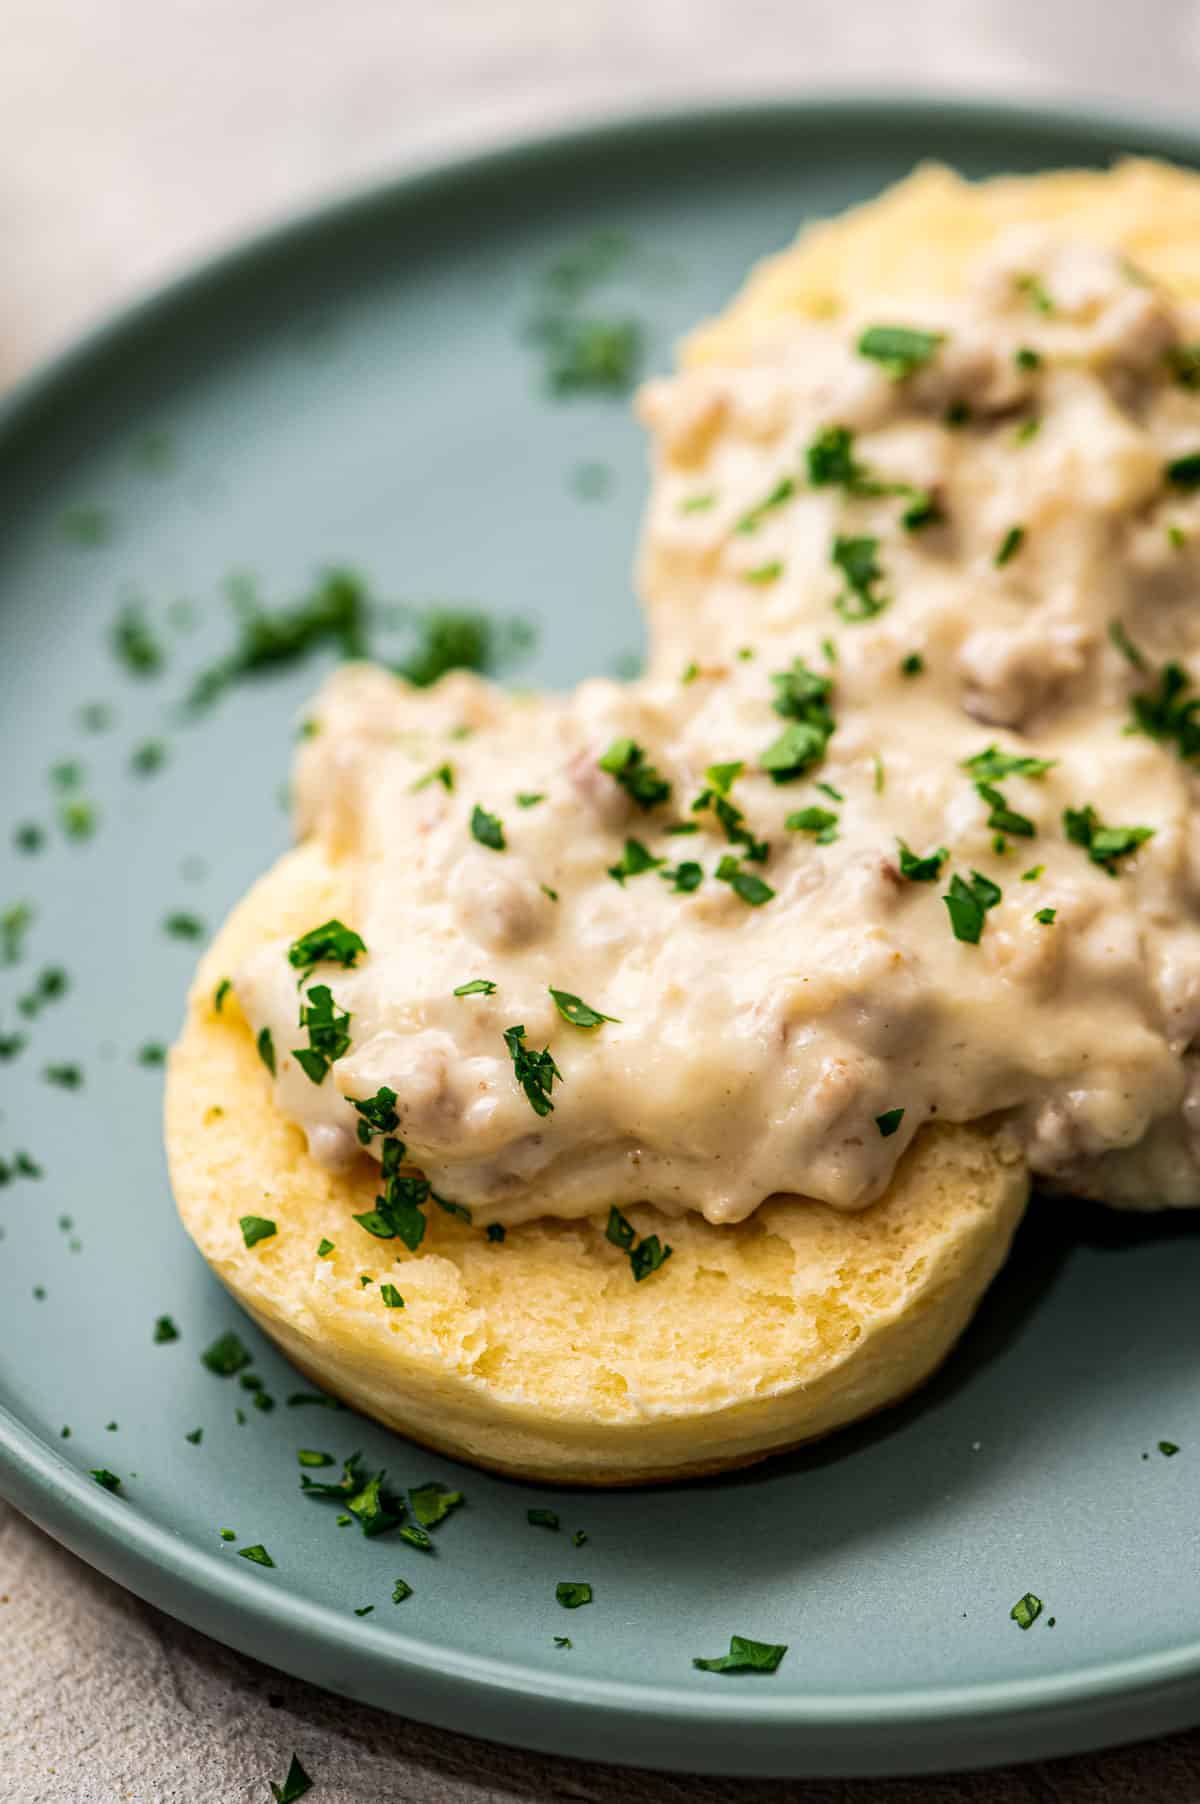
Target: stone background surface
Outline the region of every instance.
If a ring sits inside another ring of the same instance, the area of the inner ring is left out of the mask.
[[[658,101],[864,87],[1099,99],[1187,117],[1200,87],[1200,3],[1176,0],[789,0],[438,0],[5,0],[0,13],[0,383],[9,381],[116,303],[281,211],[441,151]],[[230,1653],[102,1580],[0,1503],[0,1801],[12,1804],[259,1804],[297,1749],[314,1780],[313,1804],[612,1804],[758,1804],[1187,1804],[1200,1799],[1200,1732],[1129,1750],[986,1775],[874,1782],[745,1782],[663,1777],[535,1757],[405,1723],[339,1700]]]

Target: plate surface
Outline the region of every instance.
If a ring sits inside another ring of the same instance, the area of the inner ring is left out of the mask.
[[[889,1772],[1003,1761],[1156,1733],[1200,1718],[1200,1389],[1200,1233],[1194,1217],[1132,1222],[1074,1205],[1043,1203],[949,1369],[914,1403],[814,1450],[720,1482],[610,1496],[538,1492],[435,1459],[350,1414],[287,1405],[303,1386],[212,1280],[175,1220],[160,1144],[160,1073],[137,1054],[174,1034],[197,946],[163,928],[181,910],[213,925],[287,841],[280,801],[296,714],[321,675],[322,657],[233,690],[197,723],[177,707],[195,673],[232,642],[227,577],[250,570],[272,604],[294,600],[324,565],[351,564],[387,603],[463,602],[538,621],[541,638],[520,679],[554,684],[625,667],[641,638],[629,573],[644,484],[644,445],[624,403],[594,396],[549,400],[527,330],[547,263],[600,231],[627,234],[635,248],[606,302],[648,323],[648,368],[666,368],[673,335],[726,299],[751,261],[789,239],[801,219],[866,197],[928,155],[980,176],[1147,151],[1200,161],[1200,142],[1108,120],[998,108],[874,102],[787,105],[638,122],[527,146],[389,185],[259,239],[126,315],[23,388],[0,418],[0,735],[4,764],[0,906],[32,905],[22,957],[0,971],[0,1034],[28,1040],[0,1069],[0,1161],[25,1148],[44,1171],[0,1186],[0,1484],[13,1501],[83,1556],[158,1604],[245,1651],[345,1694],[473,1734],[599,1759],[746,1773]],[[364,1452],[405,1485],[437,1477],[467,1492],[429,1557],[390,1537],[370,1542],[298,1493],[297,1447]],[[791,1645],[777,1675],[736,1678],[692,1671],[690,1656],[722,1652],[732,1631]],[[142,597],[164,666],[139,677],[112,655],[112,623],[129,596]],[[229,1326],[243,1334],[275,1409],[202,1367],[199,1352]],[[27,1019],[16,1008],[45,966],[63,966],[70,988]],[[57,811],[80,798],[99,811],[90,839],[65,837]],[[556,1580],[590,1580],[595,1603],[570,1615],[554,1603]],[[167,746],[163,769],[137,776],[130,753],[148,739]],[[1008,1615],[1029,1589],[1047,1608],[1027,1634]],[[25,820],[46,827],[43,850],[19,854],[10,835]],[[534,1503],[561,1513],[559,1535],[526,1525]],[[404,631],[383,618],[375,648],[401,655]],[[270,1548],[272,1571],[235,1557],[255,1541]],[[112,724],[88,732],[79,711],[100,702]],[[81,1067],[78,1089],[45,1080],[62,1063]],[[112,1497],[87,1475],[96,1466],[122,1476]],[[154,1344],[159,1314],[178,1324],[179,1340]]]

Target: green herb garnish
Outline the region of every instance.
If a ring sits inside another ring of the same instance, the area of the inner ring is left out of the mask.
[[[814,834],[817,845],[833,843],[837,838],[838,815],[832,811],[818,806],[810,806],[791,813],[786,817],[785,825],[788,830]]]
[[[881,1138],[889,1138],[897,1132],[902,1122],[905,1110],[902,1106],[884,1112],[874,1119]]]
[[[267,1568],[274,1568],[276,1564],[262,1543],[250,1545],[237,1550],[237,1555],[257,1565]]]
[[[549,986],[549,992],[561,1017],[574,1026],[585,1029],[594,1029],[607,1022],[620,1024],[619,1018],[611,1017],[597,1011],[574,994]]]
[[[563,1581],[556,1584],[555,1597],[560,1606],[567,1609],[576,1609],[593,1601],[593,1591],[590,1583]]]
[[[1027,1630],[1031,1627],[1043,1610],[1042,1600],[1032,1593],[1028,1591],[1011,1609],[1010,1618],[1016,1622],[1022,1630]]]
[[[1200,450],[1177,457],[1165,465],[1165,477],[1178,487],[1188,490],[1192,490],[1200,486]]]
[[[193,941],[203,938],[206,932],[205,923],[199,916],[183,911],[175,911],[164,918],[163,929],[170,937]]]
[[[75,1091],[82,1087],[84,1080],[82,1068],[77,1064],[70,1062],[62,1062],[47,1065],[43,1069],[43,1076],[46,1082],[63,1089]]]
[[[923,673],[925,666],[924,660],[921,654],[916,651],[905,656],[899,667],[901,675],[907,678],[911,678]]]
[[[301,936],[290,945],[287,955],[289,964],[301,973],[301,983],[318,964],[328,962],[337,964],[346,969],[354,967],[359,956],[366,954],[367,949],[360,936],[335,917]]]
[[[1027,346],[1020,346],[1014,354],[1014,362],[1017,368],[1026,371],[1031,371],[1040,367],[1043,360],[1041,354],[1034,348]]]
[[[394,1582],[392,1593],[392,1600],[395,1605],[404,1601],[413,1594],[413,1588],[404,1578],[397,1578]]]
[[[413,1514],[417,1522],[426,1529],[435,1527],[465,1502],[464,1493],[436,1482],[428,1482],[420,1486],[410,1489],[408,1495]]]
[[[286,1777],[281,1784],[271,1781],[270,1788],[276,1804],[294,1804],[312,1788],[312,1781],[300,1762],[298,1757],[293,1753]]]
[[[502,851],[506,849],[506,841],[502,823],[499,818],[476,804],[473,809],[470,821],[470,831],[472,836],[479,844],[495,851]]]
[[[961,766],[978,782],[993,782],[1012,775],[1039,778],[1056,765],[1057,761],[1010,753],[993,744],[984,750],[963,761]]]
[[[553,1531],[558,1531],[560,1527],[560,1518],[555,1511],[545,1508],[532,1507],[527,1510],[527,1521],[532,1526],[536,1526]]]
[[[618,784],[641,809],[648,810],[667,800],[671,792],[671,786],[647,760],[644,750],[631,738],[617,738],[598,762],[599,769],[613,776]]]
[[[633,1225],[614,1204],[610,1209],[605,1238],[628,1255],[635,1282],[639,1282],[661,1267],[673,1250],[670,1245],[664,1245],[657,1235],[647,1236],[639,1242]]]
[[[1002,793],[993,785],[980,781],[975,784],[977,794],[990,806],[986,824],[1000,833],[1006,833],[1021,837],[1034,837],[1036,830],[1033,821],[1009,807]]]
[[[404,1300],[395,1285],[389,1282],[383,1282],[380,1287],[380,1293],[383,1303],[389,1308],[395,1309],[404,1307]]]
[[[395,1107],[397,1095],[389,1086],[380,1086],[373,1098],[359,1100],[346,1097],[361,1119],[356,1125],[357,1138],[361,1144],[368,1145],[373,1134],[391,1134],[398,1125],[398,1117]]]
[[[200,1356],[202,1364],[215,1375],[226,1378],[234,1376],[252,1363],[252,1356],[234,1331],[227,1331],[216,1339]]]
[[[1044,907],[1036,911],[1033,918],[1037,922],[1044,925],[1053,924],[1056,918],[1056,909],[1052,907]]]
[[[899,852],[899,868],[901,876],[910,882],[935,882],[949,855],[949,849],[942,846],[922,856],[915,854],[903,839],[897,838]]]
[[[684,861],[675,867],[664,868],[659,874],[662,879],[669,882],[673,893],[692,893],[702,884],[704,874],[702,866],[694,861]]]
[[[162,741],[153,740],[143,742],[136,747],[130,756],[130,767],[137,775],[150,775],[160,769],[166,761],[167,749]]]
[[[631,838],[626,838],[621,858],[617,864],[608,868],[607,874],[623,886],[627,878],[663,866],[667,860],[654,857],[642,842]]]
[[[1016,554],[1022,546],[1025,536],[1025,527],[1016,523],[1007,530],[993,558],[995,566],[999,568],[1008,563]]]
[[[258,1054],[261,1061],[273,1078],[276,1076],[277,1064],[272,1032],[269,1027],[264,1026],[257,1037],[256,1044]]]
[[[832,563],[842,574],[846,587],[835,599],[834,608],[846,623],[859,623],[875,617],[888,606],[888,598],[878,593],[878,586],[883,580],[883,572],[876,558],[879,542],[874,536],[846,537],[839,535],[834,539],[830,554]]]
[[[1093,806],[1088,805],[1081,809],[1066,809],[1063,815],[1063,826],[1066,839],[1086,850],[1091,861],[1107,871],[1110,876],[1116,876],[1118,862],[1135,853],[1141,845],[1154,835],[1155,829],[1143,826],[1121,827],[1105,827]]]
[[[761,501],[748,510],[737,522],[734,530],[742,535],[755,532],[761,524],[764,516],[792,499],[796,492],[796,481],[790,476],[785,476],[778,481]]]
[[[879,363],[893,380],[903,380],[929,362],[946,335],[899,326],[878,325],[867,328],[858,340],[857,347],[858,353]]]
[[[987,912],[1001,900],[1002,892],[997,884],[973,869],[969,882],[956,873],[952,876],[949,893],[943,898],[949,913],[954,937],[963,943],[977,944],[981,937]]]
[[[155,675],[160,671],[164,662],[162,646],[149,625],[144,608],[141,604],[132,601],[122,609],[112,629],[110,641],[114,654],[131,674],[139,676]]]
[[[535,1113],[542,1118],[555,1109],[550,1093],[555,1080],[564,1081],[548,1047],[537,1053],[524,1045],[525,1028],[522,1024],[504,1030],[503,1037],[513,1064],[515,1080],[521,1088]]]
[[[1188,695],[1192,681],[1182,666],[1172,661],[1161,670],[1158,689],[1142,693],[1131,698],[1133,721],[1131,729],[1163,742],[1173,741],[1180,757],[1188,761],[1200,755],[1200,695]]]
[[[245,1246],[249,1249],[259,1242],[277,1235],[277,1227],[275,1221],[252,1214],[240,1217],[239,1222]]]
[[[152,1338],[154,1344],[158,1345],[171,1343],[180,1339],[180,1333],[172,1318],[168,1315],[161,1315],[156,1318]]]
[[[497,1223],[490,1223],[486,1229],[486,1237],[489,1242],[502,1243],[506,1237],[506,1230],[503,1224]]]
[[[784,569],[784,564],[779,560],[769,560],[745,572],[745,580],[757,586],[768,586],[778,580]]]
[[[351,1043],[349,1028],[351,1017],[348,1011],[339,1011],[328,985],[314,985],[306,992],[305,1000],[300,1009],[300,1025],[308,1031],[309,1044],[308,1048],[292,1048],[292,1055],[313,1084],[321,1084],[333,1063],[348,1051]]]
[[[787,1644],[768,1644],[733,1634],[728,1653],[711,1659],[694,1658],[692,1663],[695,1668],[715,1672],[744,1672],[748,1671],[775,1672],[789,1648]]]
[[[112,1493],[120,1492],[122,1485],[122,1480],[108,1469],[102,1468],[90,1470],[90,1475],[99,1486]]]
[[[721,858],[714,873],[715,879],[729,884],[737,896],[746,904],[753,907],[761,906],[773,898],[776,892],[762,879],[754,873],[744,870],[739,859],[729,853]]]

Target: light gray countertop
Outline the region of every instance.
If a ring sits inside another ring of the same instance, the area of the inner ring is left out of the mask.
[[[433,154],[541,126],[690,98],[872,87],[1095,99],[1185,117],[1200,89],[1200,7],[1195,0],[1138,0],[1138,5],[1057,0],[589,0],[167,0],[6,0],[0,56],[0,384],[9,381],[110,307],[279,212]],[[232,1654],[99,1578],[0,1503],[0,1804],[239,1804],[268,1799],[296,1749],[314,1780],[313,1804],[490,1804],[504,1800],[642,1801],[646,1804],[771,1804],[1185,1804],[1200,1797],[1200,1732],[1130,1750],[987,1775],[884,1782],[744,1782],[661,1777],[535,1757],[424,1728],[340,1700]]]

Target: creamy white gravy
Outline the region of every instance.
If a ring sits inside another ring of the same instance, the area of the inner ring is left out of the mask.
[[[462,674],[421,693],[373,667],[346,667],[323,690],[297,761],[298,825],[344,863],[354,901],[344,917],[368,948],[352,969],[317,968],[349,1020],[350,1048],[317,1084],[297,1065],[297,984],[284,941],[261,948],[233,978],[245,1012],[276,1046],[278,1102],[324,1159],[356,1156],[354,1099],[390,1087],[410,1160],[481,1222],[582,1215],[640,1200],[728,1223],[781,1191],[856,1209],[879,1195],[922,1124],[1007,1117],[1036,1172],[1056,1184],[1134,1208],[1200,1203],[1200,901],[1195,774],[1182,755],[1177,701],[1166,738],[1130,731],[1132,698],[1158,695],[1168,661],[1195,670],[1199,641],[1200,464],[1166,467],[1200,450],[1200,385],[1177,349],[1200,337],[1200,321],[1103,253],[1019,237],[983,267],[968,298],[820,326],[780,323],[738,370],[703,369],[649,385],[640,407],[656,438],[656,472],[642,565],[651,623],[650,675],[630,685],[592,680],[567,697],[515,698]],[[795,659],[829,683],[834,730],[809,770],[777,783],[759,761],[790,723],[772,706]],[[942,334],[922,363],[902,377],[855,349],[864,328],[882,323]],[[644,808],[599,763],[616,739],[632,739],[671,793]],[[503,1030],[516,1025],[558,1065],[541,1117],[518,1083]],[[1153,829],[1102,866],[1064,831],[1064,813],[1091,807],[1103,827]],[[712,805],[693,812],[710,766],[742,764],[726,795],[765,861],[730,840]],[[992,746],[1051,768],[996,776],[986,797],[963,762]],[[978,943],[956,937],[945,897],[954,878],[974,887]],[[836,538],[867,541],[879,576],[855,585],[832,554]],[[618,1019],[584,1030],[559,1016],[551,985]],[[722,857],[774,893],[756,906],[715,875]],[[899,839],[920,859],[945,851],[935,882],[902,875]],[[615,881],[627,838],[667,863]],[[479,844],[469,825],[477,805],[502,822],[505,850]],[[833,837],[787,827],[788,816],[818,807],[837,817]],[[699,887],[682,891],[662,873],[687,861],[703,868]],[[824,433],[816,475],[858,467],[852,480],[813,482],[808,448]],[[988,824],[1000,806],[1033,831]],[[491,994],[453,995],[473,978],[496,985]],[[904,524],[932,502],[935,520]]]

